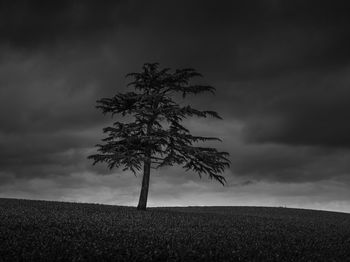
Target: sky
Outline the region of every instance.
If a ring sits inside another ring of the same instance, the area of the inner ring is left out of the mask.
[[[217,111],[224,120],[190,118],[183,123],[195,134],[220,137],[224,141],[214,145],[218,150],[230,152],[231,167],[224,173],[228,184],[224,185],[174,166],[152,171],[149,198],[149,206],[223,205],[296,207],[350,212],[350,27],[349,7],[346,1],[257,0],[249,1],[81,1],[20,1],[0,1],[0,197],[99,203],[136,206],[138,200],[142,176],[116,169],[112,170],[101,164],[94,166],[86,157],[96,151],[95,145],[103,138],[102,129],[114,120],[95,109],[97,99],[114,96],[118,92],[130,91],[125,74],[139,71],[145,62],[159,62],[161,67],[180,68],[194,68],[205,76],[200,80],[216,88],[216,94],[191,97],[181,103],[194,105],[200,109]]]

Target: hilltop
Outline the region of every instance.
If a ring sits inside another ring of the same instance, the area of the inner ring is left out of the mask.
[[[350,253],[350,214],[300,209],[261,207],[185,207],[151,208],[144,212],[132,207],[45,201],[10,199],[0,199],[0,261],[349,261]]]

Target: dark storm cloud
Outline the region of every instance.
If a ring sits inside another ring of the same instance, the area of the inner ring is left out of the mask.
[[[344,63],[349,56],[347,49],[349,41],[349,33],[347,29],[349,24],[349,19],[344,5],[329,5],[327,1],[318,2],[317,7],[313,2],[297,1],[255,1],[251,2],[241,1],[226,1],[218,3],[209,1],[173,2],[160,1],[147,5],[140,13],[139,24],[137,29],[142,35],[147,51],[159,55],[166,61],[184,63],[201,68],[207,73],[211,73],[223,80],[242,78],[248,79],[278,75],[286,71]],[[147,48],[147,42],[153,43]]]
[[[345,181],[349,173],[350,145],[349,105],[350,91],[349,65],[350,21],[347,1],[264,1],[103,1],[0,1],[0,183],[17,182],[25,187],[24,179],[38,179],[43,183],[41,189],[50,181],[61,188],[70,188],[68,183],[87,185],[94,174],[110,173],[104,166],[91,167],[86,157],[102,136],[100,130],[110,119],[101,115],[94,107],[96,99],[114,94],[125,89],[124,75],[131,71],[138,71],[144,62],[159,62],[166,67],[194,67],[205,76],[201,81],[217,86],[217,95],[193,98],[195,105],[202,109],[216,110],[226,119],[221,123],[210,121],[205,124],[199,121],[187,123],[198,134],[218,136],[224,138],[225,143],[216,145],[231,153],[233,179],[228,189],[251,188],[263,181],[286,183],[322,182],[328,180]],[[166,171],[156,179],[162,179],[155,192],[165,192],[175,184],[195,190],[207,190],[207,183],[197,187],[197,176],[190,179],[178,170]],[[127,185],[126,179],[122,185],[112,184],[116,188]]]
[[[81,52],[78,56],[74,53],[67,57],[63,57],[58,58],[52,55],[35,55],[31,54],[23,55],[16,55],[14,50],[6,50],[8,53],[0,65],[0,82],[1,86],[0,93],[0,100],[2,109],[0,113],[2,124],[0,128],[0,132],[11,133],[20,133],[35,132],[39,133],[56,132],[60,130],[71,129],[81,129],[90,126],[98,121],[99,116],[93,106],[97,96],[99,86],[103,80],[95,79],[99,76],[103,78],[103,73],[94,67],[101,62],[104,54],[93,54],[88,58],[81,58]],[[58,52],[62,57],[65,53]]]
[[[12,47],[22,48],[26,49],[30,48],[47,47],[67,41],[76,41],[89,40],[90,35],[96,35],[103,36],[107,30],[113,29],[115,22],[121,15],[120,11],[121,1],[106,1],[105,4],[98,4],[97,1],[66,1],[68,0],[50,2],[37,0],[32,1],[22,0],[15,0],[13,1],[1,1],[0,10],[0,19],[1,25],[0,29],[2,33],[0,37],[2,44],[7,44]]]
[[[270,145],[254,145],[239,147],[235,149],[231,150],[232,166],[232,170],[237,176],[258,181],[275,181],[283,183],[289,183],[293,182],[298,183],[323,181],[330,179],[343,181],[350,171],[350,152],[347,150],[333,150],[304,146],[297,146],[299,147],[268,144]]]
[[[5,140],[0,141],[2,151],[0,155],[0,165],[3,171],[12,172],[19,176],[32,176],[30,175],[40,176],[58,173],[62,174],[67,172],[65,167],[70,166],[77,168],[79,164],[86,162],[81,158],[81,150],[92,140],[87,137],[84,137],[83,134],[65,134],[63,133],[50,135],[49,134],[12,136],[7,136]]]
[[[252,104],[255,102],[253,108],[254,112],[249,115],[246,128],[246,136],[250,141],[257,142],[266,142],[281,143],[293,145],[308,145],[332,147],[343,147],[348,148],[350,144],[348,133],[350,132],[350,126],[347,120],[350,110],[348,99],[350,96],[350,80],[348,75],[350,69],[346,68],[335,71],[305,74],[291,77],[285,75],[282,79],[261,83],[260,87],[267,92],[259,97],[254,97],[248,98]],[[283,88],[276,89],[284,84]]]

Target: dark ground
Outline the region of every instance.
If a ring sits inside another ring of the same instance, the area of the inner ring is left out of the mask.
[[[152,208],[145,212],[139,211],[132,207],[41,201],[6,199],[0,199],[0,261],[343,261],[350,261],[350,214],[320,211],[283,208],[247,207],[192,207],[170,208]]]

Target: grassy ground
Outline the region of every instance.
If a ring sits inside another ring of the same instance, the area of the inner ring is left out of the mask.
[[[138,212],[135,208],[103,205],[7,199],[0,199],[0,261],[350,261],[350,214],[282,208],[240,207],[199,207],[177,208],[154,208],[144,212]]]

